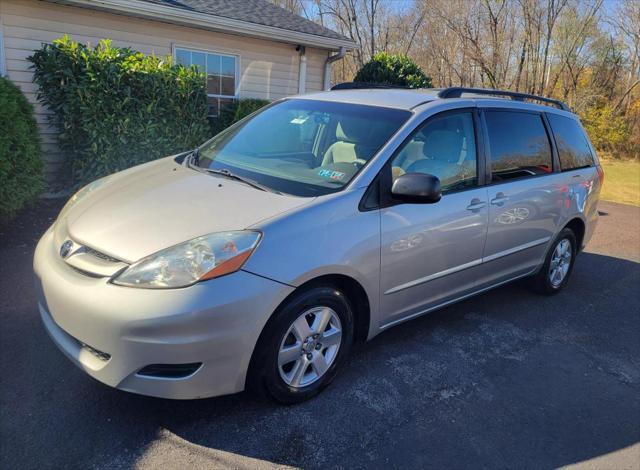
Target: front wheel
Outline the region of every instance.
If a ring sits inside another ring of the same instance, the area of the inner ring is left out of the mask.
[[[565,228],[560,233],[552,244],[541,269],[532,279],[532,287],[536,292],[549,295],[552,295],[560,291],[567,283],[573,269],[577,252],[577,244],[575,235],[571,229]]]
[[[352,309],[348,300],[340,291],[332,287],[316,287],[296,294],[281,308],[267,324],[254,353],[252,368],[253,382],[261,386],[277,401],[287,404],[302,402],[314,396],[331,383],[347,356],[353,339],[354,322]]]

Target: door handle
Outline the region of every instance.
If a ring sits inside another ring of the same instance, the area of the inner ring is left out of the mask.
[[[501,206],[502,205],[507,201],[508,201],[509,197],[504,194],[503,192],[498,192],[500,193],[497,193],[495,198],[490,201],[492,205],[497,205]]]
[[[482,201],[478,198],[474,198],[466,208],[468,210],[472,211],[476,211],[486,206],[486,202]]]

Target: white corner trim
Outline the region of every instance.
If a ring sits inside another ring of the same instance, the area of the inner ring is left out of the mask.
[[[4,45],[3,34],[3,27],[2,18],[0,15],[0,76],[5,76],[7,75],[6,64],[6,58]]]
[[[298,94],[303,94],[306,92],[307,70],[307,61],[306,52],[304,46],[302,46],[299,52],[299,62],[298,85]]]
[[[118,13],[192,27],[197,27],[222,32],[266,39],[293,44],[298,44],[332,50],[338,50],[342,47],[350,50],[356,47],[352,40],[331,38],[305,33],[228,18],[200,13],[137,0],[45,0],[51,2]]]

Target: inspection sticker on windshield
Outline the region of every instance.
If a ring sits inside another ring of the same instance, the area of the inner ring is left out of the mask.
[[[327,178],[334,180],[340,181],[343,180],[346,175],[346,174],[342,172],[324,169],[323,169],[319,171],[318,175],[322,177]]]

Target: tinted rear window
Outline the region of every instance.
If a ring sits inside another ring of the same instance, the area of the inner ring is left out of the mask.
[[[547,114],[557,145],[561,169],[564,171],[591,166],[594,164],[593,157],[586,137],[581,127],[578,122],[570,118],[554,114]]]
[[[545,174],[552,172],[552,157],[551,148],[541,116],[537,114],[519,112],[499,111],[487,111],[485,115],[489,137],[492,178],[495,181],[507,180]]]

